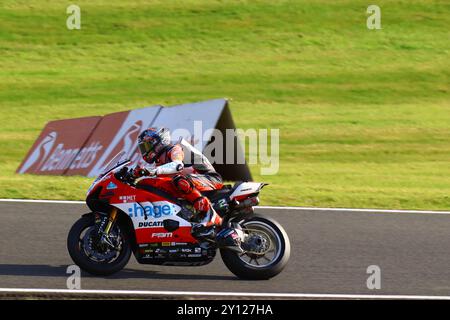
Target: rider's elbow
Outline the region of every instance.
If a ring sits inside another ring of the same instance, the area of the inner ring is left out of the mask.
[[[184,169],[184,165],[183,162],[179,161],[174,161],[176,165],[175,168],[177,172],[178,170],[178,172],[183,170]]]

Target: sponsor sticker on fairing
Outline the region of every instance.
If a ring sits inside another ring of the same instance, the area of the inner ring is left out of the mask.
[[[151,217],[160,218],[164,216],[170,216],[176,214],[180,209],[180,207],[172,203],[165,201],[156,202],[150,203],[151,202],[141,203],[133,203],[127,208],[128,214],[131,218],[142,217],[146,216]]]
[[[139,222],[138,226],[139,228],[154,227],[162,227],[163,225],[163,221],[150,221],[146,222]]]
[[[127,195],[125,196],[119,196],[119,200],[120,200],[125,203],[128,202],[135,202],[136,200],[136,195]]]
[[[117,185],[112,182],[110,182],[107,186],[107,188],[105,189],[110,190],[117,189]]]
[[[154,238],[169,238],[173,236],[173,233],[171,232],[163,233],[165,232],[162,232],[158,233],[152,233],[151,237]]]

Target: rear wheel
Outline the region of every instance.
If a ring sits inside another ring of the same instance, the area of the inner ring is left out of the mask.
[[[92,214],[81,218],[73,225],[68,234],[67,245],[68,251],[72,259],[80,268],[89,273],[95,275],[110,275],[123,269],[130,259],[131,253],[131,247],[126,235],[121,230],[117,224],[111,229],[108,240],[109,244],[99,240],[94,215]]]
[[[230,271],[240,278],[259,280],[268,279],[277,275],[285,268],[290,256],[290,243],[287,235],[283,228],[279,223],[272,219],[259,216],[254,216],[242,221],[240,224],[246,236],[244,241],[241,247],[246,251],[243,253],[237,253],[233,251],[225,249],[221,249],[221,255],[224,262]]]

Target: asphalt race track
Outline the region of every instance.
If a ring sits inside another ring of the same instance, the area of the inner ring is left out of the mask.
[[[450,215],[426,213],[393,213],[338,211],[322,211],[283,209],[259,209],[258,212],[275,218],[284,226],[290,237],[292,249],[290,263],[280,275],[268,281],[243,281],[236,278],[224,267],[219,254],[213,263],[200,267],[163,267],[137,264],[133,256],[124,271],[106,278],[94,277],[83,273],[81,283],[82,289],[194,291],[335,294],[393,295],[429,295],[450,296]],[[0,207],[0,288],[29,288],[66,289],[66,269],[72,262],[66,250],[66,236],[72,224],[87,208],[81,204],[1,202]],[[378,265],[381,269],[381,290],[368,290],[366,283],[369,276],[366,272],[369,265]]]

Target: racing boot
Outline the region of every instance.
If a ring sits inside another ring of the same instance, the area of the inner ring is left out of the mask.
[[[191,233],[194,238],[201,240],[214,241],[216,233],[216,226],[221,224],[222,220],[212,207],[209,201],[206,197],[201,197],[196,200],[193,207],[196,211],[196,214],[192,222],[192,226]]]

